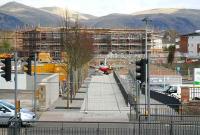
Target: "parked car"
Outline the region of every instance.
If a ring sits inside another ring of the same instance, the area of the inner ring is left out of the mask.
[[[189,100],[200,100],[200,93],[199,89],[200,87],[198,86],[196,86],[192,84],[182,84],[180,85],[169,85],[166,87],[165,88],[163,92],[166,94],[170,94],[168,95],[178,98],[180,101],[181,97],[181,88],[184,87],[192,88],[194,89],[190,89],[189,92],[190,92],[189,96]]]
[[[181,98],[181,86],[179,85],[169,85],[167,86],[166,86],[163,92],[170,95],[175,97],[179,99]]]
[[[12,104],[8,102],[1,100],[0,101],[0,124],[5,124],[9,125],[10,123],[13,119],[15,115],[15,106]],[[27,109],[23,108],[20,109],[20,114],[19,112],[18,116],[20,120],[22,125],[26,125],[30,122],[28,121],[33,121],[37,118],[36,117],[35,113],[32,112]]]
[[[159,92],[163,92],[165,87],[168,85],[164,86],[165,85],[152,85],[151,83],[150,88],[150,90]]]

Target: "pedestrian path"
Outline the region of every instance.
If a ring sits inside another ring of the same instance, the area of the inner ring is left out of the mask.
[[[112,122],[129,121],[128,117],[129,107],[126,106],[125,102],[121,93],[114,79],[113,74],[107,75],[101,74],[103,75],[95,75],[90,77],[92,78],[87,81],[85,81],[85,87],[80,88],[85,92],[83,93],[77,93],[78,97],[80,98],[84,98],[84,100],[80,102],[81,101],[75,101],[80,103],[76,104],[76,105],[80,106],[80,110],[76,109],[51,110],[43,113],[40,118],[41,122],[46,120],[51,121],[94,121],[99,122],[97,121],[106,122]],[[62,105],[66,104],[65,102],[61,101],[56,104]],[[73,103],[69,105],[72,107]]]
[[[104,111],[102,112],[109,111],[121,113],[119,112],[123,111],[127,107],[120,91],[113,77],[113,73],[109,75],[97,76],[93,76],[90,83],[88,87],[88,93],[86,94],[84,102],[81,108],[81,110],[86,111]]]

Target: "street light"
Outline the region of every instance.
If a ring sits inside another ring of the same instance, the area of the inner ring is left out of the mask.
[[[145,115],[148,115],[148,120],[150,120],[150,96],[149,81],[149,56],[148,52],[147,37],[147,29],[148,23],[152,21],[153,20],[151,20],[147,17],[146,17],[141,21],[145,22],[145,59],[147,60],[146,64],[145,68],[146,66],[146,72],[145,85]],[[147,103],[147,107],[146,106]],[[147,108],[147,111],[146,109]]]

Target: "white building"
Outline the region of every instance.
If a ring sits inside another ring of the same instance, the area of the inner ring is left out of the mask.
[[[196,32],[184,35],[181,35],[180,39],[180,43],[178,47],[177,45],[177,51],[181,54],[182,54],[183,57],[190,58],[200,58],[200,31],[196,31]]]
[[[188,36],[188,57],[193,58],[200,58],[200,33],[195,33]]]
[[[152,53],[157,52],[162,52],[163,48],[163,41],[162,40],[163,36],[161,36],[157,34],[158,35],[154,34],[156,35],[152,35],[151,44],[151,51]]]

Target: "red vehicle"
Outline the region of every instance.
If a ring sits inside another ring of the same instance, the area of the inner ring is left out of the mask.
[[[99,69],[100,71],[105,72],[103,73],[108,75],[109,74],[111,69],[110,68],[107,64],[107,60],[106,62],[107,59],[105,58],[103,63],[100,64]]]
[[[104,65],[100,65],[99,70],[103,72],[105,73],[103,74],[109,74],[108,70],[109,71],[110,70],[108,66]]]

